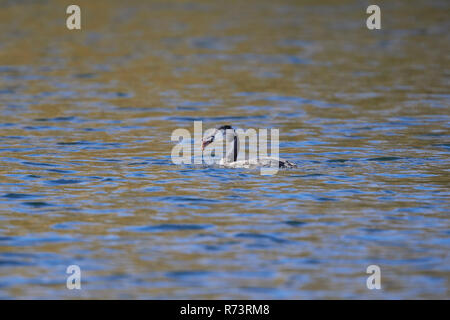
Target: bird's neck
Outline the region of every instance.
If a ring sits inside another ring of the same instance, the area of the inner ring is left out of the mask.
[[[226,151],[225,156],[222,160],[222,162],[226,162],[228,163],[233,162],[237,160],[237,153],[238,149],[237,144],[237,138],[235,134],[232,139],[228,140],[227,139],[226,147],[225,145]]]

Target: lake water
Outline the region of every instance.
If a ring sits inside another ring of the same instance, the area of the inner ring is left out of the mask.
[[[450,257],[449,189],[450,183],[449,1],[378,1],[382,12],[382,30],[366,29],[366,1],[239,1],[77,1],[82,13],[82,31],[67,31],[64,1],[2,1],[0,10],[0,298],[144,298],[343,299],[417,299],[426,298],[449,299]],[[284,170],[273,176],[261,176],[258,170],[210,168],[204,166],[174,165],[171,160],[171,132],[179,127],[193,131],[193,120],[203,120],[204,129],[227,124],[242,128],[278,128],[280,132],[280,156],[298,164],[298,169]],[[66,267],[77,264],[82,271],[81,290],[66,289]],[[380,266],[382,290],[369,290],[366,286],[368,265]]]

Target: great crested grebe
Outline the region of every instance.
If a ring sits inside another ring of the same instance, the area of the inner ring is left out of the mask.
[[[213,142],[222,142],[225,140],[227,146],[225,156],[219,161],[219,165],[231,168],[244,168],[267,167],[290,168],[296,168],[297,165],[287,160],[273,157],[260,157],[243,160],[238,160],[238,136],[234,128],[229,125],[225,125],[215,129],[214,129],[212,133],[202,139],[202,151],[207,146]]]

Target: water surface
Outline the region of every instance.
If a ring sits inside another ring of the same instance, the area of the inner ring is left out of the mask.
[[[83,15],[82,31],[67,31],[64,1],[0,1],[0,298],[237,298],[250,299],[380,298],[388,299],[449,298],[449,184],[450,119],[448,1],[381,1],[383,30],[369,31],[365,26],[366,1],[239,1],[78,1]],[[171,132],[179,127],[193,130],[193,120],[202,120],[205,128],[228,124],[243,128],[279,128],[281,156],[298,164],[298,169],[280,172],[274,176],[261,176],[257,170],[209,168],[171,163]],[[66,290],[66,266],[78,264],[82,271],[82,290]],[[374,263],[382,270],[382,290],[368,290],[366,268]]]

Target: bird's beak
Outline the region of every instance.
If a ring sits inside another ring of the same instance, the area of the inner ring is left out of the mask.
[[[202,141],[202,147],[201,145],[202,152],[204,150],[206,146],[210,144],[212,141],[212,140],[210,137],[209,139],[203,140]]]

